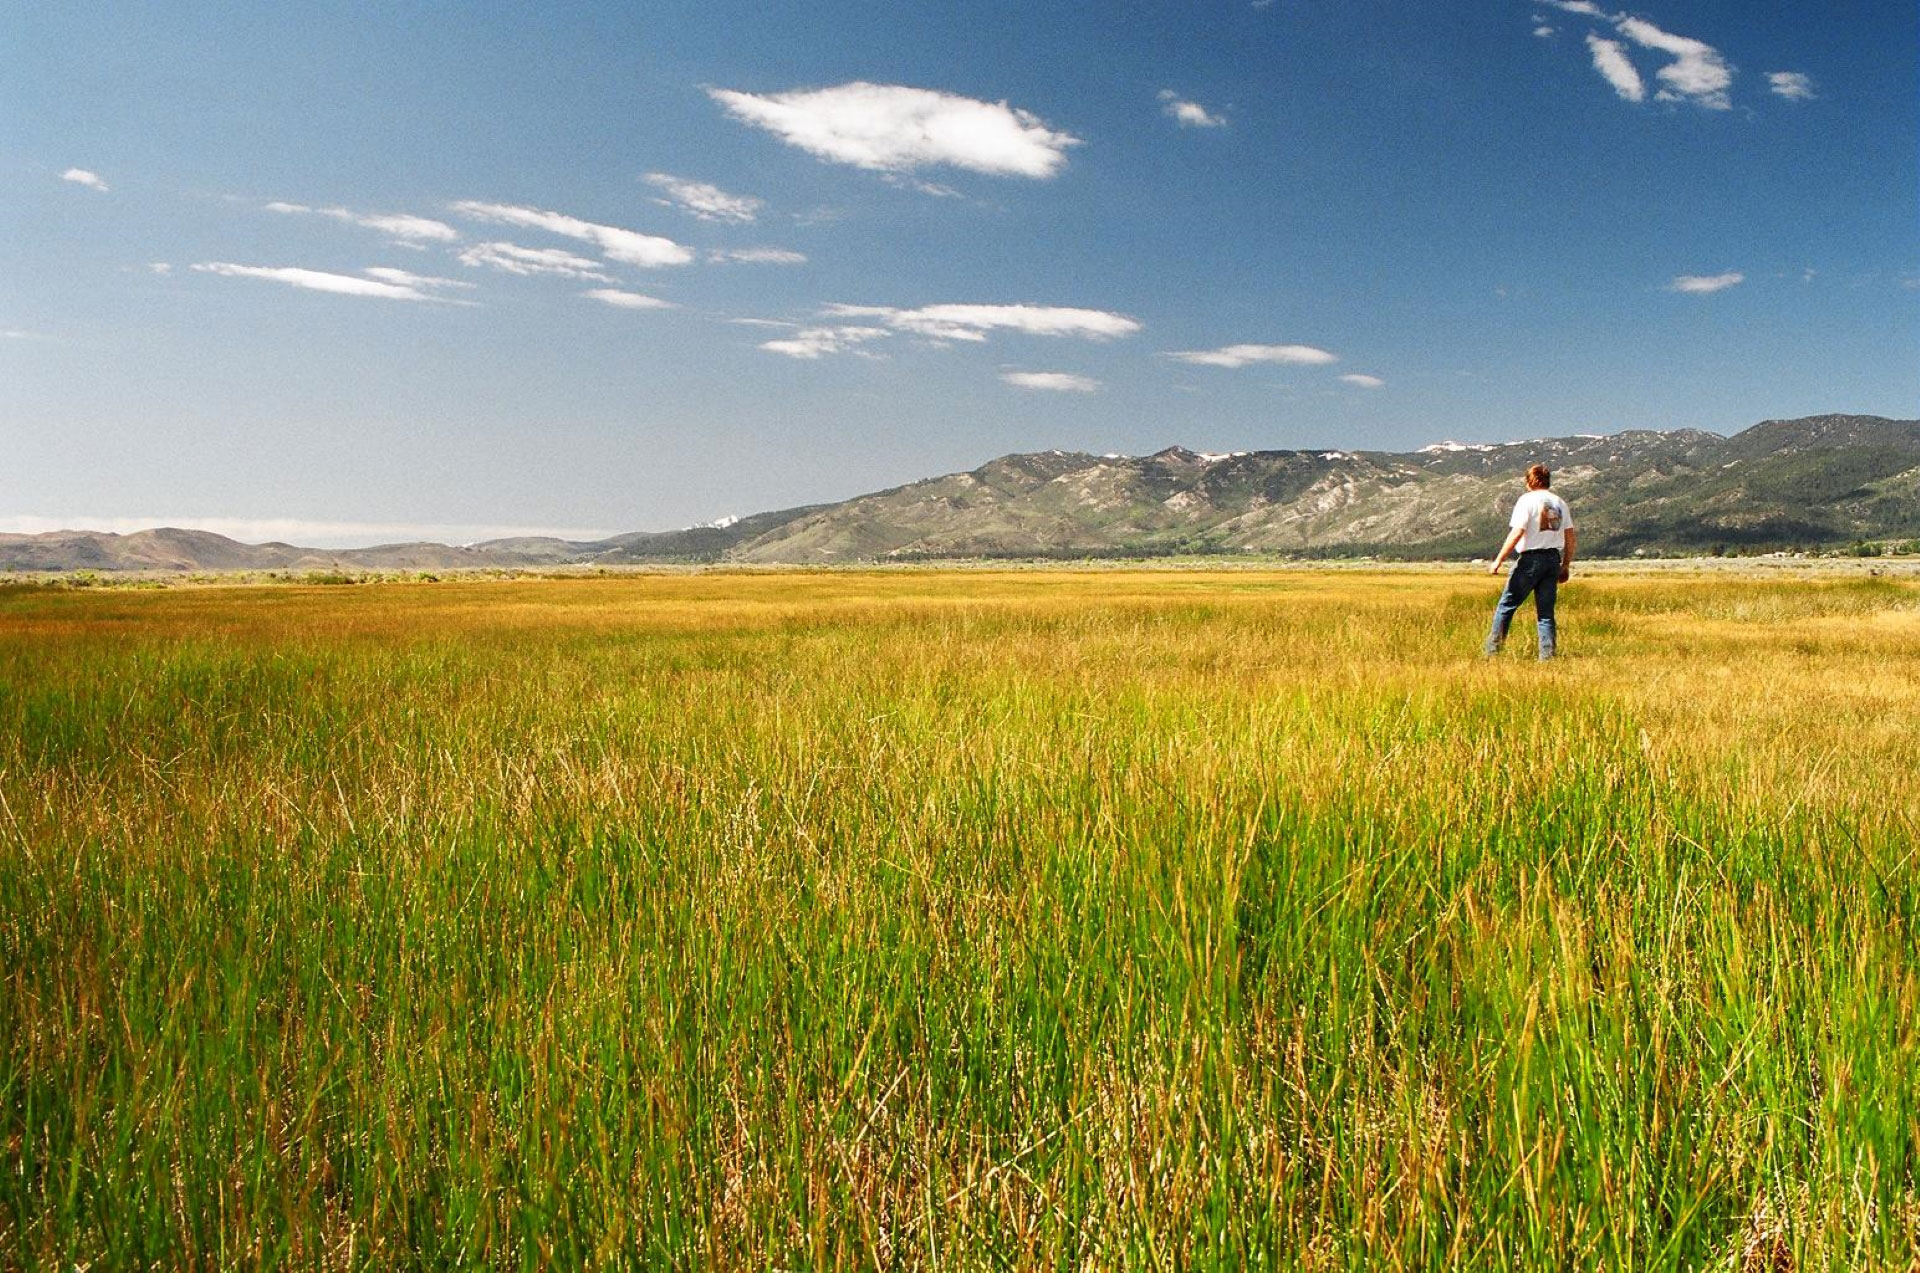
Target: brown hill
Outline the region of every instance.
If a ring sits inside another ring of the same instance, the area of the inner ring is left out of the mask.
[[[414,543],[341,550],[243,544],[209,532],[164,528],[123,535],[76,531],[0,536],[0,569],[33,571],[443,569],[667,562],[824,563],[955,558],[1119,556],[1212,553],[1429,558],[1485,554],[1497,545],[1524,466],[1540,460],[1556,470],[1556,487],[1575,504],[1587,551],[1602,554],[1835,547],[1852,541],[1920,538],[1920,422],[1852,414],[1764,422],[1730,438],[1694,430],[1640,431],[1488,444],[1437,443],[1410,453],[1293,450],[1200,454],[1175,446],[1145,457],[1052,452],[1003,456],[971,471],[932,478],[838,503],[761,513],[729,524],[587,541],[516,537],[466,546]]]

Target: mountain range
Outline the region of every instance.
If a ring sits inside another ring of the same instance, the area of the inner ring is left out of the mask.
[[[1298,557],[1446,558],[1492,554],[1528,463],[1544,462],[1554,470],[1554,487],[1574,505],[1585,554],[1611,556],[1836,548],[1852,542],[1920,538],[1920,421],[1860,415],[1822,415],[1761,423],[1730,437],[1695,430],[1635,431],[1486,444],[1436,443],[1414,452],[1296,450],[1199,453],[1175,446],[1144,457],[1055,451],[1004,456],[983,466],[833,503],[766,512],[717,525],[583,541],[536,537],[492,540],[465,546],[407,543],[338,550],[240,542],[209,532],[163,527],[124,535],[85,531],[0,536],[0,571],[422,570],[676,563],[811,564],[994,558],[1067,558],[1252,553]]]

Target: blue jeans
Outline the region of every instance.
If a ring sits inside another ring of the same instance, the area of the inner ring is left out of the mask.
[[[1554,658],[1556,639],[1555,609],[1561,554],[1558,549],[1540,549],[1521,553],[1517,559],[1497,604],[1492,624],[1484,649],[1489,654],[1497,653],[1506,639],[1513,616],[1531,593],[1536,608],[1539,659]]]

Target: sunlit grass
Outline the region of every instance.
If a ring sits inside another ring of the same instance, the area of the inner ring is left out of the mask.
[[[1493,600],[1484,575],[1104,571],[687,574],[602,580],[0,594],[0,1265],[295,1267],[1908,1268],[1920,1250],[1920,585],[1885,580],[1597,577],[1566,591],[1562,661],[1474,658]]]

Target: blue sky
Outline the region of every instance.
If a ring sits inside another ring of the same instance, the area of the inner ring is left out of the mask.
[[[12,6],[0,114],[0,529],[180,523],[316,543],[664,528],[872,490],[1023,450],[1382,448],[1636,428],[1741,429],[1762,419],[1830,411],[1920,415],[1920,19],[1909,0],[1826,6],[1669,0],[1631,11],[1584,0],[1435,6],[1360,0],[778,5],[673,0],[651,4],[341,6],[202,4]]]

